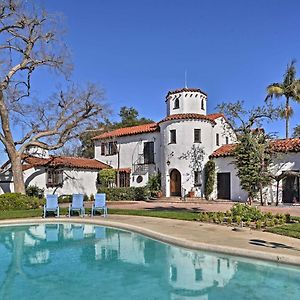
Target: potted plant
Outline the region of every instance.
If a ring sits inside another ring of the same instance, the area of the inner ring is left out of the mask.
[[[195,192],[192,188],[188,193],[188,197],[190,198],[194,198],[195,196]]]

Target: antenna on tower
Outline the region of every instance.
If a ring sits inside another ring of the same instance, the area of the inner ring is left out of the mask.
[[[185,88],[187,88],[187,70],[185,70]]]

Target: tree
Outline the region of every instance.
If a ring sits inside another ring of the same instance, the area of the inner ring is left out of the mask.
[[[260,196],[261,204],[264,205],[262,190],[271,181],[270,170],[270,166],[272,159],[272,153],[270,143],[270,138],[261,127],[261,123],[263,119],[273,119],[277,117],[276,111],[271,106],[267,107],[258,107],[248,111],[244,108],[244,104],[241,100],[235,103],[223,103],[218,106],[219,110],[224,113],[229,121],[233,126],[234,130],[237,135],[237,145],[234,152],[235,164],[237,168],[237,174],[240,180],[241,186],[248,193],[248,197],[250,204],[260,191]]]
[[[49,150],[55,150],[61,147],[72,138],[77,138],[82,129],[87,127],[91,123],[95,122],[106,110],[102,103],[103,93],[96,86],[89,84],[84,89],[73,85],[54,94],[48,100],[34,99],[31,95],[31,79],[36,70],[47,67],[64,75],[69,74],[70,69],[66,48],[56,28],[62,27],[58,19],[37,8],[26,1],[8,0],[2,0],[0,6],[0,53],[1,59],[0,82],[0,118],[1,122],[0,133],[0,140],[4,146],[11,164],[15,192],[25,193],[25,187],[22,169],[22,156],[29,148],[38,147]],[[24,132],[21,138],[15,138],[15,131]]]
[[[94,144],[92,138],[102,133],[110,131],[116,129],[120,128],[140,125],[144,124],[153,123],[153,120],[142,117],[143,118],[138,118],[139,114],[135,108],[131,107],[129,108],[125,106],[120,108],[119,115],[122,121],[116,122],[112,122],[108,119],[104,117],[104,121],[100,123],[98,122],[96,126],[91,126],[87,128],[82,133],[79,138],[81,143],[78,152],[78,156],[81,156],[89,158],[94,158]]]
[[[297,125],[293,130],[293,136],[291,137],[296,138],[300,138],[300,125]]]
[[[115,122],[113,126],[112,125],[113,129],[124,127],[136,126],[139,125],[151,123],[154,122],[150,119],[144,118],[145,117],[139,118],[138,119],[139,114],[137,110],[135,109],[136,108],[123,106],[120,109],[119,115],[121,119],[121,122]]]
[[[286,73],[284,74],[283,83],[274,83],[270,84],[267,88],[267,94],[266,101],[274,97],[278,98],[285,97],[285,103],[284,107],[281,111],[281,117],[286,119],[286,124],[285,128],[286,134],[286,138],[290,137],[289,136],[289,119],[293,114],[293,110],[290,104],[290,100],[294,100],[300,103],[300,79],[296,79],[296,72],[295,61],[293,60],[287,67]]]

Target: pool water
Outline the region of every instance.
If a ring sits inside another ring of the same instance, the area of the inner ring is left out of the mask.
[[[61,300],[94,299],[163,299],[173,300],[192,299],[290,299],[300,299],[300,268],[284,266],[260,261],[190,250],[162,243],[132,232],[84,224],[39,224],[18,226],[0,227],[0,299],[35,300],[57,299]]]

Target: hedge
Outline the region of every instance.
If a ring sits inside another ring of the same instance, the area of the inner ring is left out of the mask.
[[[119,201],[134,200],[143,200],[148,198],[149,196],[149,191],[147,187],[131,187],[111,188],[102,188],[102,187],[98,189],[98,193],[104,193],[106,194],[106,198],[108,201],[111,200]]]
[[[6,193],[1,195],[0,196],[0,210],[6,211],[7,210],[21,210],[34,209],[38,208],[42,206],[44,202],[45,201],[36,197],[33,197],[26,195],[18,193]]]

